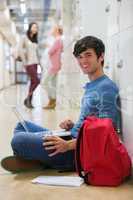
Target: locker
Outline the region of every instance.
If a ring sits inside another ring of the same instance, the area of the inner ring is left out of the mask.
[[[119,50],[120,50],[119,56],[119,60],[117,64],[117,76],[119,80],[119,85],[120,89],[127,89],[129,86],[132,90],[133,88],[133,28],[129,29],[125,31],[122,31],[120,34],[120,46]]]
[[[120,31],[121,31],[128,28],[129,26],[130,28],[133,24],[133,1],[131,0],[122,0],[120,6]]]
[[[107,30],[108,37],[112,37],[111,36],[118,33],[119,31],[119,17],[120,3],[117,2],[117,0],[110,0],[108,6],[109,6],[108,17],[108,22],[107,20],[108,24],[108,32]]]
[[[133,162],[133,97],[129,100],[124,100],[124,99],[121,101],[122,105],[122,113],[123,129],[123,138],[125,145],[126,146],[130,156],[131,156]]]

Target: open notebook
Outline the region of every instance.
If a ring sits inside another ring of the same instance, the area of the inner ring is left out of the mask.
[[[21,124],[26,132],[27,134],[29,132],[25,121],[26,121],[23,116],[19,110],[15,105],[13,108],[12,106],[12,110],[16,116],[18,120]],[[47,134],[46,132],[44,133],[48,135],[61,136],[59,137],[71,136],[71,132],[69,131],[64,130],[66,129],[61,129],[57,130],[51,130],[47,131]]]

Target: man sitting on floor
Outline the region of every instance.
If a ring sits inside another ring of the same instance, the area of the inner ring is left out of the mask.
[[[37,169],[41,167],[45,167],[57,169],[74,169],[74,151],[76,144],[76,138],[84,120],[87,116],[94,115],[101,118],[107,117],[112,119],[115,128],[117,129],[117,126],[119,118],[119,111],[117,106],[118,94],[118,89],[114,82],[105,75],[103,71],[104,59],[105,47],[102,41],[95,37],[91,36],[87,36],[77,41],[75,45],[73,53],[77,60],[80,67],[84,74],[87,74],[90,81],[84,87],[85,91],[82,99],[81,112],[78,120],[75,124],[70,120],[66,120],[60,124],[61,128],[71,131],[71,140],[65,140],[60,137],[56,136],[51,136],[45,137],[45,133],[47,133],[48,129],[39,126],[30,122],[26,122],[28,133],[26,133],[20,122],[15,129],[13,138],[11,143],[14,154],[14,156],[8,157],[3,159],[1,163],[4,168],[12,172],[17,172],[26,170]]]

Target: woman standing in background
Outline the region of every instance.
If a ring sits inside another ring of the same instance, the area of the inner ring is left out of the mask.
[[[24,65],[26,71],[30,79],[30,84],[28,94],[24,101],[24,105],[28,108],[33,108],[32,101],[33,93],[36,88],[40,82],[39,77],[38,79],[37,69],[39,62],[37,50],[38,44],[38,27],[36,23],[34,22],[33,22],[29,24],[28,30],[26,35],[22,40],[20,44],[19,51],[20,51],[19,53]]]
[[[56,87],[57,77],[58,73],[61,68],[61,54],[63,50],[63,46],[62,37],[61,37],[63,33],[62,27],[58,26],[60,25],[55,25],[52,30],[52,36],[54,37],[54,41],[53,45],[49,48],[48,54],[49,58],[49,64],[47,72],[44,74],[44,78],[42,80],[42,85],[46,90],[48,95],[49,101],[47,105],[42,108],[47,109],[54,109],[56,105]]]

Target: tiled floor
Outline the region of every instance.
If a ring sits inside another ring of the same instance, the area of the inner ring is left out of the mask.
[[[133,200],[133,181],[132,179],[129,181],[116,188],[110,187],[97,187],[82,185],[81,187],[77,188],[64,187],[48,186],[32,184],[31,181],[32,179],[41,174],[46,175],[59,175],[58,171],[49,171],[51,170],[40,172],[42,171],[27,173],[23,173],[15,175],[5,171],[0,167],[0,199],[13,200],[41,200],[45,199],[50,200],[57,200],[61,199],[66,200],[66,199],[75,200],[81,199],[86,200]],[[16,117],[12,111],[12,106],[18,104],[22,114],[26,119],[30,119],[35,122],[41,125],[54,129],[58,128],[58,125],[60,121],[70,116],[73,120],[77,118],[78,114],[78,111],[63,110],[61,111],[57,110],[53,111],[45,111],[40,107],[46,102],[46,98],[41,98],[39,94],[39,88],[34,101],[34,105],[36,105],[35,109],[31,111],[27,109],[23,106],[23,102],[25,91],[25,86],[15,86],[11,88],[4,91],[0,92],[0,150],[1,148],[0,155],[0,159],[7,155],[11,155],[12,153],[10,145],[10,141],[12,137],[14,127],[17,121]],[[71,175],[71,173],[67,173],[67,175]]]

